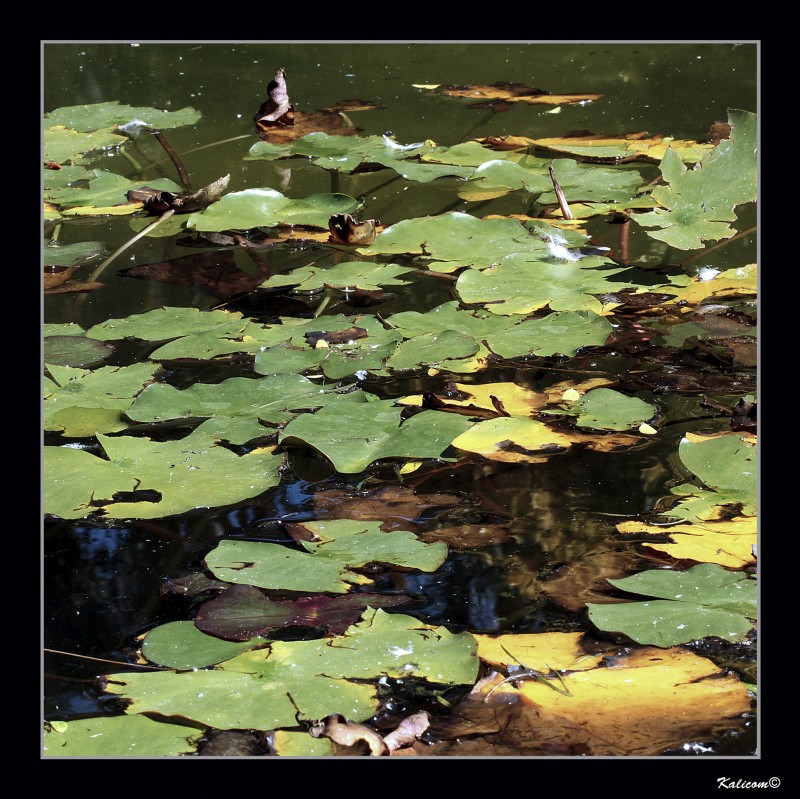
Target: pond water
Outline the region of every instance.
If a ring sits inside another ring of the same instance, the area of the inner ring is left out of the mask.
[[[283,67],[294,107],[309,112],[357,98],[378,107],[346,113],[363,136],[390,133],[402,144],[432,140],[446,147],[478,137],[513,135],[544,139],[582,130],[612,134],[646,131],[682,139],[704,139],[712,122],[727,120],[727,109],[757,110],[757,46],[746,43],[433,44],[429,43],[50,43],[43,45],[43,110],[112,101],[169,110],[191,106],[203,114],[198,123],[164,131],[181,157],[196,189],[230,173],[229,192],[268,185],[293,198],[336,191],[364,201],[360,216],[390,225],[404,219],[460,210],[477,215],[526,213],[532,206],[522,191],[483,203],[457,199],[451,178],[423,184],[394,179],[391,170],[340,175],[297,161],[244,161],[256,138],[252,120],[277,69]],[[394,523],[432,538],[455,523],[485,532],[476,546],[452,547],[446,563],[432,575],[408,570],[382,570],[375,573],[375,590],[412,597],[398,609],[431,624],[478,633],[527,633],[592,630],[582,609],[570,609],[547,584],[553,577],[576,581],[582,568],[598,575],[647,569],[639,539],[617,535],[617,522],[651,518],[687,474],[675,454],[686,431],[727,428],[701,401],[707,392],[720,402],[756,392],[755,362],[684,347],[673,374],[707,378],[694,390],[672,392],[629,377],[647,363],[649,338],[562,359],[539,359],[495,366],[468,379],[476,383],[508,381],[540,390],[569,377],[608,373],[621,379],[629,392],[655,402],[669,422],[647,446],[612,453],[583,450],[531,464],[465,461],[425,468],[399,482],[390,467],[370,469],[369,476],[417,492],[418,512],[403,504]],[[161,519],[126,521],[46,518],[44,529],[44,717],[50,721],[119,713],[119,703],[101,692],[94,677],[122,668],[65,654],[132,663],[138,636],[163,622],[191,618],[199,601],[162,590],[166,582],[203,569],[203,558],[222,540],[287,541],[284,523],[326,517],[318,497],[343,489],[354,495],[367,475],[338,475],[324,460],[301,448],[293,450],[279,486],[250,501]],[[211,309],[221,300],[198,287],[122,277],[119,270],[198,253],[179,236],[141,238],[102,273],[103,290],[44,296],[45,323],[76,323],[84,327],[166,306]],[[601,101],[560,107],[515,103],[509,108],[479,108],[414,85],[517,82],[555,94],[599,93]],[[365,309],[337,306],[329,313],[379,313],[383,319],[405,310],[426,311],[453,299],[452,283],[416,275],[392,297]],[[129,216],[70,219],[58,228],[59,242],[100,241],[109,253],[133,236]],[[176,387],[252,374],[251,362],[235,359],[223,363],[170,362],[164,379]],[[738,729],[665,754],[746,756],[756,751],[756,725],[752,719]],[[319,300],[286,296],[269,303],[250,298],[226,306],[268,323],[283,315],[311,315]],[[633,229],[629,241],[629,263],[676,267],[694,253],[676,250]],[[756,262],[756,237],[746,235],[710,253],[695,265],[721,270]],[[367,378],[361,386],[387,399],[430,390],[441,384],[418,374],[397,379]],[[136,154],[144,170],[136,179],[178,178],[158,143],[140,133]],[[321,246],[278,246],[261,255],[275,274],[318,259]],[[706,656],[754,683],[754,653],[721,646]],[[618,250],[618,227],[599,216],[586,226],[595,244]],[[147,345],[123,344],[108,363],[123,365],[147,358]],[[94,166],[133,177],[133,167],[118,154],[109,151]],[[738,209],[738,231],[756,224],[753,203]],[[659,175],[655,164],[635,163],[646,183]],[[56,433],[46,433],[45,444],[71,443]],[[725,391],[713,393],[712,376],[723,376]],[[97,262],[82,267],[76,277],[88,278]],[[54,224],[45,223],[45,241],[53,235]],[[239,252],[237,266],[253,270]]]

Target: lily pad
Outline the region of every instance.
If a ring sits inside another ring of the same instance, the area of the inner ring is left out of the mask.
[[[203,211],[189,215],[186,226],[201,231],[245,230],[253,228],[283,225],[307,225],[327,229],[329,217],[339,214],[353,214],[358,206],[357,200],[344,194],[316,194],[295,201],[270,188],[254,188],[227,194]]]
[[[509,417],[504,417],[480,422],[453,441],[453,445],[459,449],[478,454],[488,459],[510,462],[543,462],[552,455],[569,448],[573,443],[568,436],[553,430],[543,423],[529,419]]]
[[[624,269],[599,256],[587,256],[576,263],[561,261],[552,257],[546,249],[534,254],[512,254],[498,259],[487,269],[468,269],[461,273],[456,284],[456,290],[463,303],[486,305],[486,309],[496,314],[528,314],[547,306],[554,310],[564,311],[591,310],[600,314],[604,309],[604,303],[595,296],[636,286],[619,276]]]
[[[202,114],[189,106],[175,111],[160,110],[150,107],[133,107],[114,101],[99,103],[60,107],[44,115],[45,122],[51,126],[59,125],[83,132],[107,128],[124,128],[129,127],[133,129],[144,127],[169,129],[194,124],[201,118]]]
[[[217,664],[249,650],[268,643],[267,639],[256,636],[237,641],[223,640],[200,630],[193,621],[177,621],[157,626],[147,633],[142,644],[142,654],[149,661],[164,666],[177,669],[187,669],[202,668]]]
[[[742,572],[731,572],[716,564],[700,564],[684,572],[660,569],[646,571],[626,578],[608,580],[612,585],[628,592],[663,598],[649,601],[614,604],[588,604],[589,618],[599,629],[621,632],[639,643],[667,647],[713,636],[732,642],[744,640],[753,625],[751,619],[756,619],[757,605],[757,583]]]
[[[51,365],[61,366],[84,367],[97,365],[114,353],[114,346],[94,340],[84,338],[82,329],[79,334],[69,335],[53,335],[45,336],[43,340],[43,350],[45,362]]]
[[[451,272],[463,266],[486,267],[498,262],[505,256],[514,253],[547,253],[547,244],[532,234],[519,221],[508,219],[478,219],[471,215],[459,212],[450,212],[443,215],[403,220],[383,230],[369,247],[356,249],[361,255],[406,254],[421,256],[430,261],[429,268],[435,271]]]
[[[259,729],[296,728],[298,718],[321,719],[336,712],[355,722],[367,719],[378,709],[374,686],[349,681],[375,679],[384,675],[421,678],[448,684],[471,684],[478,671],[475,639],[467,633],[454,635],[443,627],[428,626],[410,617],[369,609],[361,622],[341,636],[322,640],[271,643],[268,649],[248,652],[225,662],[216,670],[182,672],[129,673],[107,675],[107,691],[132,700],[125,712],[132,713],[152,712],[183,717],[220,729]]]
[[[279,467],[283,458],[258,450],[239,456],[218,444],[214,438],[198,430],[183,439],[176,441],[159,442],[144,438],[97,436],[109,460],[72,447],[44,447],[44,469],[47,476],[44,489],[44,511],[66,519],[83,518],[96,511],[110,518],[159,518],[197,509],[226,505],[260,494],[280,481]],[[140,492],[138,497],[130,492]]]
[[[59,431],[70,437],[94,436],[98,432],[116,432],[129,426],[122,416],[133,402],[134,398],[154,376],[158,369],[155,364],[139,363],[124,367],[109,366],[91,370],[48,364],[47,368],[54,381],[48,388],[43,405],[44,429]],[[84,342],[88,340],[75,336],[67,336],[60,340]]]
[[[656,228],[647,231],[648,235],[678,249],[685,250],[702,248],[703,242],[730,238],[736,231],[728,224],[736,219],[735,208],[741,204],[754,201],[757,195],[757,117],[754,113],[738,110],[729,110],[730,138],[722,141],[699,161],[694,169],[687,170],[676,150],[668,150],[661,162],[660,168],[666,185],[654,188],[651,195],[661,206],[650,213],[632,215],[634,219],[645,228]]]
[[[230,378],[218,384],[195,384],[183,390],[161,383],[151,385],[138,396],[127,411],[129,417],[141,423],[193,417],[218,417],[223,420],[232,417],[250,417],[273,425],[289,420],[299,411],[317,408],[331,401],[335,396],[301,375],[282,374],[266,379]],[[240,444],[245,442],[226,436],[225,440]]]
[[[643,422],[654,417],[658,411],[657,407],[638,398],[625,395],[612,389],[604,388],[597,388],[583,395],[568,412],[577,414],[576,424],[582,427],[607,430],[626,430],[637,427]]]
[[[388,136],[369,136],[365,137],[332,135],[321,132],[313,132],[299,138],[288,144],[274,144],[262,141],[252,146],[245,160],[269,160],[301,156],[309,157],[312,163],[325,169],[350,173],[358,171],[366,165],[380,166],[393,169],[405,179],[420,182],[427,182],[443,176],[466,177],[472,171],[468,168],[441,164],[419,163],[418,158],[435,149],[434,142],[424,142],[408,145],[401,145]]]
[[[739,434],[725,434],[717,436],[705,436],[689,433],[684,436],[679,446],[679,456],[684,465],[708,487],[710,491],[683,486],[674,487],[673,493],[689,497],[669,511],[669,515],[687,519],[695,518],[708,519],[717,517],[722,506],[741,504],[742,515],[753,516],[757,515],[758,493],[758,451],[756,442]]]
[[[142,715],[127,715],[77,719],[64,723],[64,730],[46,729],[44,735],[43,753],[45,757],[65,757],[84,758],[105,757],[109,758],[130,757],[174,757],[195,752],[202,731],[194,727],[157,721]]]
[[[55,125],[45,129],[43,139],[43,160],[61,164],[78,164],[89,163],[92,159],[88,154],[120,146],[129,141],[127,137],[115,134],[108,130],[97,130],[87,133],[79,132],[59,125]]]
[[[378,264],[360,261],[333,264],[330,268],[322,268],[313,265],[292,270],[290,273],[273,276],[262,284],[262,289],[283,286],[292,286],[304,291],[313,291],[327,287],[345,289],[352,289],[356,288],[372,290],[388,285],[405,285],[408,281],[397,279],[400,274],[410,271],[411,267],[405,267],[394,264]]]
[[[347,593],[352,584],[365,584],[369,579],[350,571],[371,562],[393,564],[428,572],[436,570],[446,560],[447,548],[445,544],[424,544],[412,533],[405,531],[382,532],[378,522],[355,522],[348,520],[332,520],[324,522],[308,522],[303,524],[318,540],[301,542],[306,552],[299,552],[282,545],[263,542],[223,541],[205,557],[206,565],[219,580],[265,588],[309,592]]]
[[[318,450],[330,460],[338,472],[345,474],[361,472],[374,461],[390,458],[420,459],[425,458],[453,460],[445,453],[453,439],[470,427],[471,423],[463,418],[434,411],[424,411],[401,423],[402,409],[396,408],[392,400],[354,401],[346,396],[312,414],[304,414],[291,421],[284,429],[278,440],[283,446],[301,443]]]
[[[111,319],[93,326],[86,333],[87,337],[103,340],[115,340],[127,338],[137,338],[149,341],[161,341],[197,333],[211,331],[219,335],[233,335],[242,331],[247,323],[241,313],[218,310],[206,311],[194,308],[163,307],[139,314],[133,314],[127,317]]]

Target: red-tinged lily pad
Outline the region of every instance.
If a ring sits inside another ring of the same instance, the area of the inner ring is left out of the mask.
[[[196,626],[205,633],[229,640],[244,641],[272,630],[291,626],[321,628],[329,635],[343,634],[346,629],[357,622],[366,607],[389,607],[411,601],[409,596],[378,596],[366,594],[356,594],[336,597],[318,596],[303,597],[296,601],[276,601],[268,599],[258,588],[250,585],[234,585],[217,597],[206,602],[199,610],[195,620]]]

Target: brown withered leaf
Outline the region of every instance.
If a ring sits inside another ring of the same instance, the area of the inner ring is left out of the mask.
[[[55,266],[51,266],[45,265],[43,273],[43,284],[45,291],[53,289],[66,283],[72,276],[78,267],[74,266],[65,266],[61,265]]]
[[[600,604],[626,601],[613,595],[617,591],[607,582],[607,578],[616,579],[651,567],[653,562],[632,553],[621,551],[604,551],[588,553],[555,570],[550,578],[543,583],[543,592],[559,605],[572,612],[580,612],[589,602]]]
[[[267,133],[270,128],[291,126],[295,124],[295,118],[294,109],[289,100],[286,82],[286,74],[284,69],[280,68],[267,88],[268,98],[260,107],[258,111],[254,116],[254,121],[259,132]]]
[[[511,541],[512,537],[507,526],[500,524],[464,524],[460,525],[443,527],[421,533],[418,537],[425,543],[445,542],[452,550],[468,550]]]
[[[430,510],[442,508],[452,508],[462,504],[463,499],[455,494],[435,493],[417,495],[412,488],[396,485],[387,485],[368,491],[356,492],[349,490],[336,489],[316,492],[314,496],[314,510],[317,518],[337,519],[342,518],[364,521],[378,520],[383,522],[381,529],[388,531],[400,528],[407,529],[408,525]]]
[[[267,129],[259,133],[261,139],[276,144],[287,143],[313,132],[323,132],[336,135],[355,135],[361,132],[362,128],[354,127],[343,113],[323,110],[308,114],[296,111],[294,125],[287,127],[276,127]]]
[[[339,100],[334,106],[324,108],[320,111],[337,112],[349,112],[375,110],[383,107],[374,104],[369,101],[357,99]]]
[[[377,234],[376,228],[380,224],[378,220],[371,219],[360,222],[356,221],[350,214],[338,214],[330,217],[329,222],[330,239],[335,243],[347,246],[356,245],[367,246],[373,243]]]
[[[390,754],[401,748],[406,747],[412,744],[421,737],[430,725],[430,715],[425,711],[421,711],[404,719],[396,729],[384,737],[384,743]]]
[[[464,98],[476,100],[470,107],[487,107],[477,105],[488,100],[493,101],[504,101],[510,103],[522,102],[532,104],[539,104],[562,105],[593,101],[601,98],[603,94],[562,94],[554,95],[542,89],[526,86],[520,83],[499,81],[488,86],[474,85],[441,85],[436,88],[435,92],[446,96]]]
[[[44,294],[52,294],[94,291],[104,287],[104,283],[96,282],[86,283],[71,279],[78,266],[45,265],[43,269],[43,284]]]
[[[716,145],[720,141],[729,139],[731,130],[730,123],[718,121],[710,125],[708,133],[710,142]]]
[[[268,99],[263,103],[254,117],[256,131],[262,140],[277,144],[289,142],[309,133],[319,131],[341,135],[353,135],[360,132],[360,128],[354,127],[341,108],[336,107],[320,110],[314,113],[306,114],[295,110],[293,105],[289,101],[285,70],[281,68],[268,86]]]
[[[637,647],[631,652],[603,657],[600,663],[577,671],[560,670],[564,682],[521,678],[515,687],[496,672],[480,682],[448,717],[434,720],[429,730],[442,738],[460,740],[481,735],[481,744],[514,749],[519,754],[576,754],[600,756],[655,756],[689,741],[716,738],[721,730],[741,728],[745,723],[741,715],[749,709],[748,693],[735,675],[727,674],[710,661],[682,648]],[[465,754],[464,750],[441,747],[439,754]],[[553,690],[554,684],[563,690]]]
[[[309,734],[314,738],[327,737],[336,743],[349,748],[362,743],[367,744],[370,756],[379,756],[387,753],[387,748],[382,737],[374,730],[358,723],[346,721],[340,715],[331,715],[309,729]]]
[[[250,275],[236,266],[234,252],[226,250],[200,253],[180,257],[166,261],[143,264],[121,270],[117,274],[126,277],[197,288],[226,302],[234,298],[251,292],[264,282],[264,274]]]
[[[202,210],[220,198],[229,185],[230,179],[230,173],[195,192],[191,193],[175,194],[171,192],[155,190],[148,187],[128,191],[126,196],[129,201],[137,201],[142,202],[145,210],[152,214],[159,215],[170,209],[178,213],[191,213]]]
[[[342,330],[332,331],[309,332],[303,335],[311,347],[316,347],[319,341],[324,341],[328,344],[345,344],[358,339],[367,338],[368,336],[366,329],[358,327],[352,327]]]

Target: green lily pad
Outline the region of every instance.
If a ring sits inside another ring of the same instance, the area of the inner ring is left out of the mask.
[[[44,757],[68,757],[81,758],[104,757],[110,758],[127,757],[172,757],[194,753],[203,731],[185,725],[155,721],[143,715],[125,715],[78,719],[64,723],[65,730],[46,729],[44,734],[43,753]]]
[[[425,544],[408,531],[382,532],[378,522],[357,522],[346,520],[333,520],[325,522],[307,522],[303,525],[320,540],[302,542],[306,554],[278,544],[259,542],[223,541],[205,557],[206,565],[218,579],[234,583],[274,589],[310,592],[346,593],[352,585],[370,581],[350,570],[372,562],[378,562],[418,569],[427,572],[435,571],[446,560],[447,548],[443,543]]]
[[[94,340],[86,339],[81,329],[79,333],[63,335],[46,335],[43,339],[43,350],[45,362],[51,365],[78,367],[85,367],[99,364],[114,352],[114,346]]]
[[[715,148],[704,155],[695,168],[688,170],[675,150],[668,150],[661,162],[660,168],[666,184],[653,189],[652,196],[661,207],[644,214],[634,214],[633,218],[643,227],[656,229],[647,231],[648,235],[681,250],[697,249],[703,247],[703,242],[729,238],[736,231],[728,224],[736,219],[735,208],[740,204],[755,201],[757,194],[757,114],[739,110],[729,110],[730,138],[719,142]]]
[[[268,188],[253,188],[227,194],[201,212],[191,214],[187,220],[187,227],[202,231],[245,230],[253,228],[283,225],[305,225],[327,229],[329,217],[338,214],[353,214],[359,205],[356,199],[343,194],[319,194],[296,200],[289,199],[276,190]]]
[[[45,246],[43,254],[44,264],[52,266],[72,266],[82,264],[102,254],[105,248],[100,242],[86,241],[67,245]]]
[[[445,628],[426,625],[408,616],[368,610],[363,620],[340,637],[293,642],[273,641],[267,649],[250,651],[222,663],[216,670],[182,672],[128,673],[107,675],[106,691],[132,700],[125,712],[132,713],[152,712],[183,717],[220,729],[266,729],[297,728],[298,711],[302,719],[320,719],[335,713],[357,722],[371,717],[378,707],[374,686],[349,681],[376,679],[384,675],[421,678],[448,684],[472,684],[476,678],[479,666],[476,641],[469,633],[452,634]]]
[[[432,411],[423,411],[400,424],[401,409],[395,407],[392,400],[378,400],[370,402],[353,401],[352,395],[346,395],[313,414],[304,414],[291,421],[284,429],[279,438],[281,445],[301,443],[318,450],[330,460],[339,473],[360,473],[374,461],[389,458],[423,459],[428,458],[451,460],[445,453],[453,439],[470,427],[471,423],[460,416]]]
[[[615,604],[588,604],[589,618],[599,629],[623,633],[639,643],[668,647],[712,636],[733,642],[743,640],[753,626],[750,620],[756,618],[757,606],[757,583],[742,572],[731,572],[716,564],[699,564],[684,572],[660,569],[645,571],[627,578],[607,580],[614,586],[628,592],[661,598],[652,601]]]
[[[117,147],[129,141],[127,137],[115,134],[108,130],[98,130],[88,133],[83,133],[61,126],[53,126],[45,129],[43,139],[43,157],[45,161],[54,162],[58,164],[79,164],[91,162],[92,158],[88,154]]]
[[[546,251],[533,254],[513,254],[500,259],[492,266],[484,270],[468,269],[461,273],[456,284],[456,291],[463,302],[471,304],[486,304],[486,309],[496,314],[529,314],[548,305],[553,310],[566,311],[589,310],[599,313],[603,311],[604,303],[595,296],[636,285],[615,277],[626,270],[598,256],[587,256],[577,262],[559,262]]]
[[[436,148],[432,142],[420,143],[416,146],[400,145],[385,136],[369,136],[365,137],[332,135],[321,132],[313,132],[283,146],[261,141],[252,146],[245,160],[270,160],[302,156],[309,158],[314,165],[330,170],[344,172],[356,171],[365,164],[378,165],[393,169],[405,179],[420,182],[428,182],[442,176],[467,177],[472,169],[440,163],[419,163],[418,159]]]
[[[142,654],[151,662],[164,666],[177,669],[202,668],[220,663],[244,652],[267,643],[269,640],[257,635],[245,641],[229,641],[204,633],[191,621],[176,621],[157,626],[146,634],[142,647]]]
[[[220,310],[206,311],[194,308],[163,307],[139,314],[133,314],[127,317],[111,319],[93,326],[86,333],[87,337],[102,340],[115,340],[127,338],[136,338],[149,341],[167,340],[203,332],[213,332],[220,336],[231,336],[241,332],[248,323],[240,313]]]
[[[76,207],[99,207],[103,208],[128,203],[127,191],[146,187],[161,191],[180,193],[182,189],[180,185],[169,179],[161,178],[148,181],[132,181],[122,176],[104,170],[96,169],[91,171],[91,175],[88,179],[88,185],[72,186],[45,191],[44,197],[46,201],[65,209]],[[133,213],[141,208],[138,204],[131,204],[128,212]]]
[[[44,429],[59,431],[70,437],[93,436],[98,432],[115,432],[129,426],[128,422],[122,420],[122,415],[131,405],[135,397],[154,376],[158,368],[155,364],[139,363],[124,367],[109,366],[91,370],[47,364],[48,371],[55,382],[50,386],[43,405]],[[87,340],[69,335],[66,339],[74,339],[78,342]]]
[[[546,356],[554,355],[573,356],[583,347],[603,345],[613,329],[611,323],[605,318],[588,310],[571,312],[553,313],[539,319],[526,321],[487,337],[487,342],[491,351],[505,358],[511,359],[527,355]]]
[[[91,131],[103,128],[123,128],[127,126],[169,129],[194,124],[201,118],[202,114],[189,106],[175,111],[160,110],[150,107],[133,107],[114,101],[99,103],[60,107],[44,115],[45,122],[51,126],[60,125],[78,131]]]
[[[403,267],[396,264],[378,264],[360,261],[340,263],[327,268],[312,266],[297,268],[286,274],[274,275],[262,284],[263,288],[286,286],[293,286],[304,291],[313,291],[327,287],[343,289],[352,289],[356,288],[374,290],[387,285],[405,285],[408,281],[400,280],[397,276],[411,270],[411,267]]]
[[[422,256],[430,261],[429,268],[435,271],[450,272],[464,266],[487,267],[498,262],[507,255],[514,253],[547,253],[547,244],[517,221],[509,219],[482,219],[460,212],[450,212],[443,215],[403,220],[383,230],[369,247],[356,249],[362,255],[388,255],[401,253]]]
[[[301,375],[280,374],[267,379],[230,378],[218,384],[195,384],[183,390],[161,383],[151,385],[138,396],[127,411],[127,415],[136,422],[151,422],[193,417],[218,417],[226,420],[232,417],[248,417],[272,424],[288,421],[299,411],[317,408],[331,401],[335,396]],[[224,440],[240,444],[245,442],[227,435]]]
[[[644,422],[654,417],[658,411],[657,407],[638,398],[625,395],[612,389],[597,388],[588,392],[567,411],[568,414],[577,414],[576,424],[581,427],[608,430],[627,430],[639,426]]]
[[[707,438],[696,436],[685,436],[679,446],[679,456],[686,468],[696,475],[710,491],[683,486],[672,489],[673,493],[688,497],[668,512],[670,516],[688,519],[696,518],[707,519],[717,515],[721,506],[741,504],[741,515],[756,516],[758,506],[758,451],[757,444],[745,442],[740,434],[730,434]]]
[[[160,518],[192,510],[226,505],[256,496],[280,482],[279,467],[283,459],[268,452],[256,451],[240,456],[217,444],[215,439],[201,431],[196,432],[178,441],[157,442],[145,438],[97,436],[109,460],[69,447],[44,447],[44,470],[47,475],[44,490],[44,511],[66,519],[83,518],[94,512],[102,512],[107,518]],[[127,495],[134,491],[151,493],[140,495],[141,501]]]
[[[394,353],[387,361],[387,367],[396,370],[414,369],[423,366],[434,366],[447,369],[449,360],[466,358],[473,355],[478,351],[479,343],[473,338],[451,330],[445,330],[440,333],[425,333],[407,340],[400,344]]]

